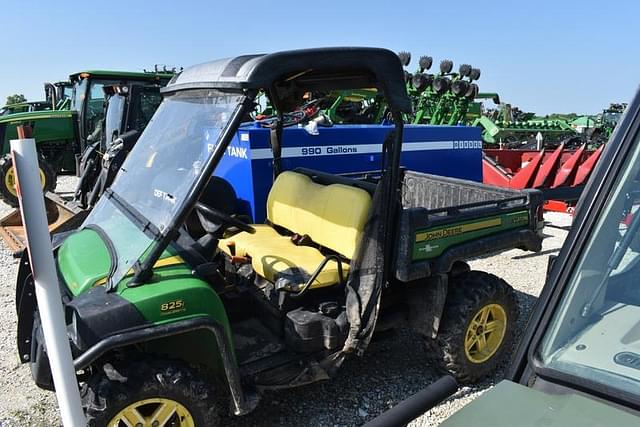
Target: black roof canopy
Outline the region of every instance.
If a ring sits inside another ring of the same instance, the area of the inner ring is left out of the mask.
[[[412,107],[406,92],[403,69],[399,59],[395,53],[387,49],[354,47],[333,47],[285,51],[269,54],[247,55],[217,60],[189,67],[175,77],[162,92],[169,93],[186,89],[262,89],[267,90],[277,108],[281,106],[288,108],[288,98],[298,98],[303,92],[341,89],[376,88],[382,90],[389,106],[395,111],[410,112]]]

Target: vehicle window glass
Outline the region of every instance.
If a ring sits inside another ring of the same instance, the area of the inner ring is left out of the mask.
[[[640,396],[640,285],[637,280],[640,275],[640,209],[640,143],[636,141],[635,147],[617,177],[614,188],[605,205],[575,269],[572,273],[562,299],[538,352],[538,357],[547,367],[587,379]]]
[[[72,98],[71,109],[73,110],[80,111],[84,101],[84,97],[86,96],[87,79],[82,79],[75,82],[73,86],[72,93]]]
[[[140,221],[148,221],[160,232],[166,229],[181,207],[217,143],[219,136],[242,98],[241,94],[232,94],[210,90],[184,91],[168,97],[162,103],[123,164],[111,187],[112,191],[121,199],[141,215]],[[119,245],[114,245],[118,256],[117,269],[111,276],[116,283],[128,272],[137,258],[144,254],[149,245],[145,244],[135,248],[136,257],[122,257]],[[106,197],[102,197],[84,224],[97,224],[110,236],[120,234],[114,222],[105,225],[96,211],[103,215],[109,214],[101,211],[113,209],[112,203],[106,208],[101,207]]]
[[[128,118],[127,130],[137,130],[141,132],[146,126],[153,116],[162,100],[162,96],[160,95],[159,88],[155,87],[150,87],[146,88],[140,88],[136,91],[132,91],[132,95],[130,101],[132,105],[129,107],[130,114]]]
[[[65,86],[63,92],[63,96],[66,100],[66,98],[71,98],[73,94],[73,87],[71,86]]]
[[[126,99],[121,95],[113,95],[108,100],[105,121],[105,138],[104,140],[107,147],[110,145],[114,137],[117,137],[120,133],[121,125]]]
[[[99,133],[102,128],[102,121],[104,117],[104,103],[105,99],[104,86],[116,84],[116,80],[91,80],[89,91],[89,97],[85,111],[86,135],[90,140],[95,141],[99,139]]]

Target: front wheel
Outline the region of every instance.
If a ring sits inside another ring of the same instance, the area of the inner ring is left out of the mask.
[[[505,281],[494,275],[480,271],[470,271],[456,277],[451,281],[439,330],[435,340],[427,339],[427,349],[430,356],[440,367],[454,375],[462,383],[473,383],[493,372],[512,347],[518,315],[518,308],[514,291]]]
[[[17,180],[12,156],[7,154],[0,159],[0,199],[14,208],[19,206],[16,187]],[[44,192],[49,191],[54,191],[56,184],[56,172],[41,155],[38,160],[41,185]]]
[[[82,388],[82,401],[87,420],[87,426],[95,427],[100,426],[118,427],[133,426],[152,426],[156,427],[171,426],[179,427],[214,426],[219,424],[220,404],[212,386],[201,379],[196,371],[179,361],[149,359],[139,362],[134,362],[116,369],[110,364],[105,365],[102,372],[94,374]]]

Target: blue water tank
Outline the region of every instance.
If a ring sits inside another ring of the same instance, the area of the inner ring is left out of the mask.
[[[373,171],[379,171],[381,167],[382,144],[394,126],[378,125],[338,125],[330,127],[319,127],[317,136],[300,127],[284,128],[282,140],[282,168],[286,170],[303,167],[336,174]],[[482,182],[482,145],[480,128],[474,127],[408,125],[404,129],[404,138],[401,165],[411,170]],[[270,145],[270,130],[247,123],[239,129],[216,170],[215,175],[223,177],[232,184],[241,203],[240,212],[250,216],[255,223],[263,223],[266,217],[266,202],[273,178],[273,157]]]

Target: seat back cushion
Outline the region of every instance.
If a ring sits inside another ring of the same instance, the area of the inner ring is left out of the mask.
[[[313,241],[342,255],[349,259],[353,258],[371,207],[371,196],[365,190],[341,184],[322,185],[313,182],[308,176],[288,171],[280,174],[274,183],[267,202],[267,217],[273,223],[301,235],[308,235]]]

